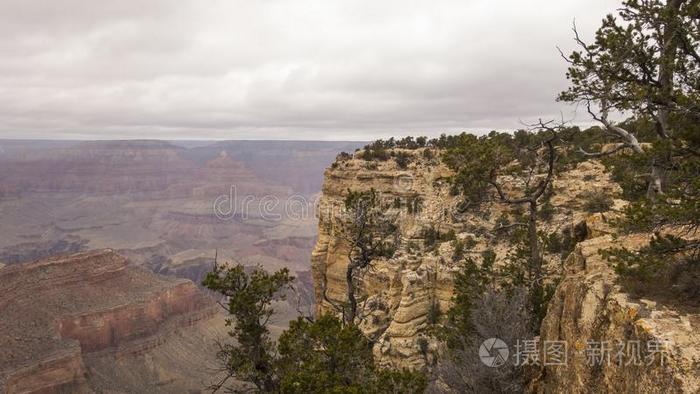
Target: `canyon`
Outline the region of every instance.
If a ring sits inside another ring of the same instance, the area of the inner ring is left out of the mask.
[[[453,304],[455,274],[463,267],[456,257],[456,242],[474,243],[466,253],[477,256],[489,248],[496,253],[495,265],[503,265],[515,245],[496,229],[500,219],[513,214],[504,204],[491,204],[480,213],[462,209],[463,198],[451,188],[454,172],[441,161],[439,148],[392,149],[388,160],[364,160],[358,143],[226,142],[188,142],[134,141],[29,143],[19,141],[0,143],[0,331],[0,392],[17,393],[86,392],[200,392],[220,375],[215,343],[227,334],[222,313],[212,296],[197,286],[215,261],[259,265],[270,271],[287,267],[296,278],[296,292],[274,306],[277,314],[270,329],[276,337],[299,312],[338,313],[334,306],[345,302],[348,243],[342,235],[344,201],[351,191],[377,191],[385,213],[396,218],[399,244],[392,257],[376,259],[359,283],[360,328],[372,342],[374,356],[380,366],[432,371],[444,351],[431,331]],[[566,365],[537,365],[527,383],[527,392],[556,392],[565,387],[571,392],[652,392],[661,383],[669,392],[690,393],[700,391],[700,314],[697,307],[635,297],[626,292],[599,252],[617,244],[637,248],[649,239],[650,234],[622,235],[611,225],[627,203],[603,163],[589,159],[566,169],[554,182],[550,214],[540,230],[574,242],[571,251],[544,251],[558,283],[537,336],[538,341],[562,341],[568,344]],[[583,346],[589,341],[658,341],[671,344],[666,361],[634,366],[590,366]],[[603,212],[588,212],[584,201],[591,190],[610,198],[611,206]],[[507,189],[514,187],[509,176],[500,179]],[[407,157],[402,166],[393,158]],[[291,213],[283,201],[293,201]]]
[[[0,345],[4,351],[0,354],[0,392],[16,393],[87,392],[180,392],[197,391],[212,383],[217,376],[216,346],[214,340],[226,335],[219,306],[189,280],[163,277],[129,264],[128,260],[111,250],[99,250],[11,266],[0,270],[0,308],[2,315],[0,322]]]
[[[19,141],[5,140],[0,144],[0,264],[12,265],[63,254],[109,248],[127,257],[135,264],[160,274],[190,279],[197,284],[212,267],[216,255],[221,262],[239,262],[246,265],[260,265],[269,270],[287,267],[300,278],[309,277],[309,258],[316,236],[316,219],[313,213],[313,205],[321,186],[323,172],[340,150],[353,150],[363,144],[351,142],[261,141]],[[312,293],[310,283],[301,280],[298,284],[305,296]],[[314,301],[306,296],[301,300],[304,308],[311,308]],[[297,305],[289,305],[291,316]]]
[[[353,150],[362,143],[271,141],[5,141],[0,141],[0,326],[0,393],[103,392],[189,393],[203,391],[220,376],[217,341],[226,338],[223,313],[211,294],[201,289],[200,282],[217,260],[219,264],[236,263],[273,270],[287,266],[295,277],[295,292],[274,306],[278,314],[269,329],[277,336],[300,311],[312,311],[314,299],[309,259],[317,235],[313,204],[321,186],[323,169],[329,165],[339,150]]]

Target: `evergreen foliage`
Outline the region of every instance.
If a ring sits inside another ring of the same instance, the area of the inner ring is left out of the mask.
[[[315,320],[303,317],[291,322],[289,329],[282,333],[276,345],[270,338],[268,324],[273,313],[271,301],[283,299],[283,290],[288,288],[293,279],[286,268],[271,274],[259,268],[248,273],[241,264],[228,268],[215,267],[202,282],[206,287],[226,297],[227,325],[232,327],[229,335],[236,342],[220,344],[219,357],[227,372],[226,378],[210,389],[224,389],[230,392],[247,392],[278,393],[422,393],[428,384],[424,374],[407,370],[382,369],[375,365],[371,343],[354,324],[345,324],[334,316],[324,315]],[[228,383],[232,378],[243,383]]]
[[[695,256],[700,252],[699,244],[688,240],[695,238],[700,222],[700,59],[698,53],[700,38],[698,0],[626,0],[615,15],[608,15],[596,32],[594,43],[586,44],[575,31],[575,37],[580,47],[566,58],[570,64],[567,76],[571,82],[569,88],[560,94],[559,99],[584,105],[595,120],[601,124],[600,133],[613,138],[616,148],[585,155],[602,158],[623,189],[623,196],[632,202],[626,209],[626,220],[620,225],[627,232],[658,232],[648,246],[636,251],[616,249],[607,254],[625,283],[631,286],[634,281],[664,283],[673,288],[676,284],[663,273],[687,269],[686,275],[692,277],[694,273],[694,264],[686,264],[688,255]],[[625,112],[633,116],[625,122],[616,123],[609,120],[608,115],[612,111]],[[684,232],[684,238],[674,239],[668,233],[677,230]]]

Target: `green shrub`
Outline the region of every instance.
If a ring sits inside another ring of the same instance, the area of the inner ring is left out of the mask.
[[[624,288],[635,296],[655,296],[680,300],[696,305],[700,304],[700,260],[696,254],[685,252],[693,247],[692,242],[674,236],[655,234],[647,245],[637,251],[631,251],[625,248],[612,248],[600,252],[610,263],[619,276]]]
[[[538,213],[540,218],[546,221],[550,221],[553,217],[555,213],[555,209],[553,205],[552,205],[550,201],[546,201],[540,208]]]
[[[441,314],[441,313],[438,301],[433,300],[430,305],[427,316],[427,322],[432,325],[440,323],[439,322],[439,321]]]
[[[372,160],[384,161],[388,160],[390,156],[384,144],[380,140],[366,146],[362,154],[362,158],[367,161],[374,161]]]
[[[558,254],[563,261],[574,249],[576,241],[572,235],[571,229],[567,228],[561,234],[556,232],[541,236],[545,250],[549,253],[554,254]]]
[[[396,162],[398,167],[401,169],[406,169],[410,163],[411,161],[411,155],[405,152],[400,151],[398,152],[397,152],[394,158]]]
[[[378,164],[375,162],[368,162],[363,165],[363,166],[365,169],[373,171],[378,169]]]
[[[597,192],[593,191],[588,191],[579,196],[582,200],[583,209],[590,213],[598,213],[605,212],[609,211],[612,207],[614,202],[611,196]]]
[[[424,241],[425,247],[429,249],[433,249],[439,242],[443,242],[452,241],[456,240],[456,235],[454,230],[452,229],[446,232],[441,232],[434,227],[430,227],[423,230],[422,234]]]

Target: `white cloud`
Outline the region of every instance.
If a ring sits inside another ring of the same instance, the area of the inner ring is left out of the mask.
[[[559,57],[555,47],[572,48],[570,26],[575,17],[581,31],[592,33],[603,16],[617,7],[618,1],[604,0],[576,1],[516,0],[393,1],[346,0],[172,1],[0,0],[0,138],[205,138],[366,139],[385,136],[473,129],[516,128],[521,120],[555,116],[572,108],[554,102],[555,94],[565,86],[565,64]]]

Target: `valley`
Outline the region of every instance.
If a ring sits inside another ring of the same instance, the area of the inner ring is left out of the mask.
[[[56,142],[52,141],[0,141],[0,264],[9,265],[23,264],[40,259],[92,250],[109,248],[126,257],[135,265],[159,274],[189,279],[198,284],[213,265],[216,255],[219,262],[239,262],[249,266],[260,265],[269,270],[287,267],[298,277],[298,299],[292,298],[284,313],[289,318],[295,315],[299,304],[309,311],[313,303],[309,260],[316,236],[316,219],[310,206],[320,190],[324,170],[341,150],[352,151],[363,144],[338,142],[239,141],[205,142],[121,141]]]

